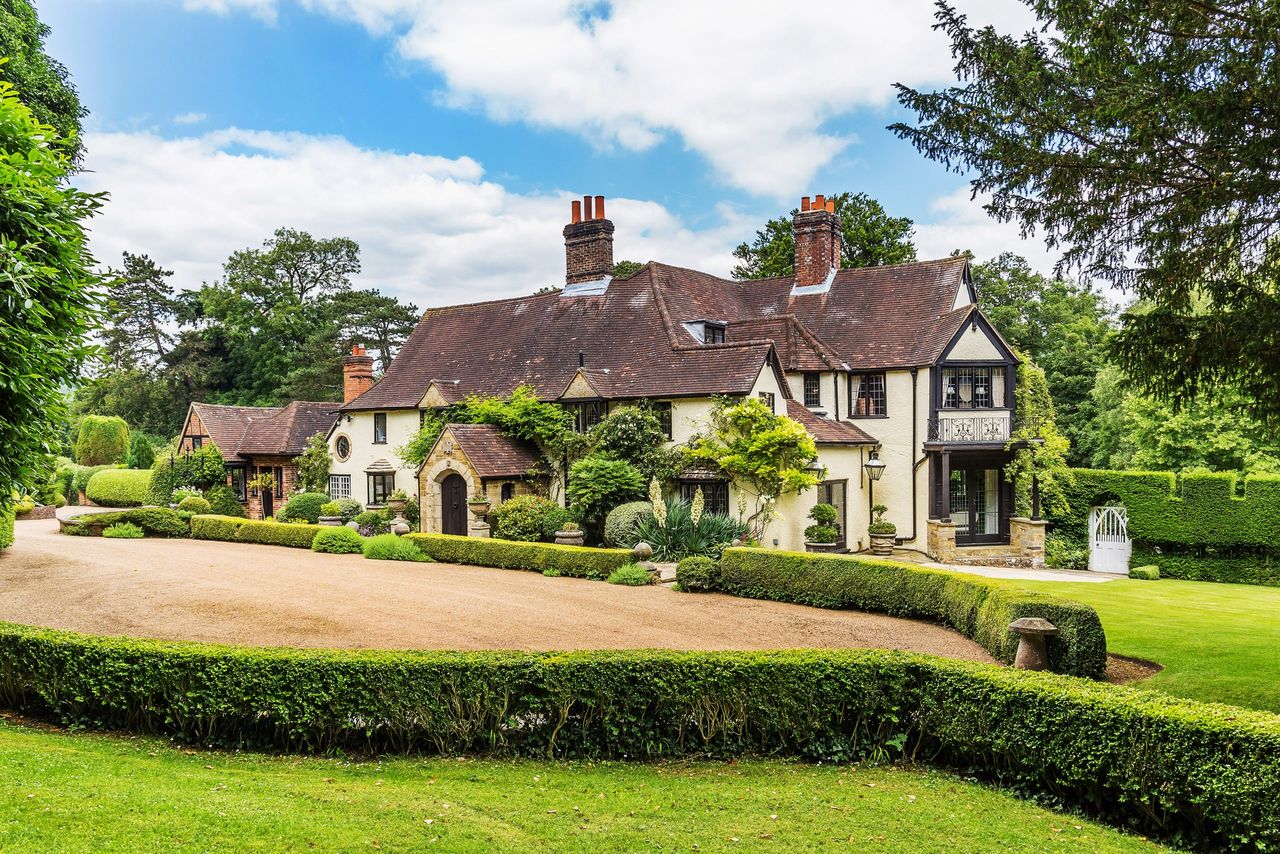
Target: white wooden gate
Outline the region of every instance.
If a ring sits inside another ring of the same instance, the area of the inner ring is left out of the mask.
[[[1089,570],[1101,572],[1128,573],[1132,544],[1127,532],[1127,510],[1122,506],[1103,506],[1091,508],[1089,519]]]

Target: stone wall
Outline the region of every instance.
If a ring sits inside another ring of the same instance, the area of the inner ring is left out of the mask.
[[[1010,528],[1011,548],[1016,555],[1030,560],[1033,567],[1042,567],[1044,563],[1045,537],[1047,521],[1016,517],[1011,517],[1010,522]]]
[[[956,525],[952,522],[947,522],[931,518],[927,523],[927,554],[937,562],[950,564],[956,562]]]

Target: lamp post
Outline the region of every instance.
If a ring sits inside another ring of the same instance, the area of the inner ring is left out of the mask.
[[[869,495],[869,521],[874,517],[871,508],[875,506],[874,497],[874,483],[880,479],[886,466],[884,462],[879,459],[877,449],[872,449],[868,459],[864,464],[864,470],[868,479]]]

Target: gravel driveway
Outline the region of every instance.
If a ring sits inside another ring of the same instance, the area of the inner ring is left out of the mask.
[[[59,535],[54,520],[18,522],[16,545],[0,554],[0,620],[101,634],[253,645],[405,649],[506,649],[539,650],[619,648],[733,649],[872,647],[912,650],[978,661],[993,660],[981,647],[954,631],[930,624],[886,616],[742,599],[718,594],[682,594],[665,587],[632,588],[570,578],[547,578],[536,573],[449,565],[389,562],[270,546],[185,540],[117,540]]]

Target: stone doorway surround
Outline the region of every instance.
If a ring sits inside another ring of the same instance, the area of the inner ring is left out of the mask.
[[[466,485],[466,499],[480,490],[480,478],[465,456],[455,447],[450,455],[441,454],[439,459],[428,458],[418,478],[421,528],[425,533],[443,533],[443,486],[445,479],[452,475],[461,476]]]

